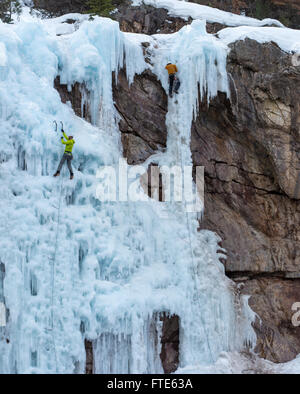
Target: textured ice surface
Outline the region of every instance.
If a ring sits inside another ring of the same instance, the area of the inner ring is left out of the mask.
[[[95,372],[141,373],[162,372],[159,337],[161,330],[160,313],[177,314],[180,318],[180,366],[209,365],[215,362],[222,351],[240,351],[246,342],[256,341],[250,323],[253,317],[247,305],[247,299],[240,297],[232,282],[225,277],[216,234],[206,231],[197,232],[197,214],[187,214],[184,204],[169,204],[163,207],[156,201],[136,203],[102,203],[96,199],[96,189],[99,184],[96,173],[100,166],[117,164],[122,155],[112,98],[112,74],[125,64],[129,80],[146,68],[138,36],[120,33],[117,23],[99,17],[92,22],[81,20],[75,32],[56,37],[57,29],[49,28],[49,23],[28,18],[13,26],[0,24],[0,99],[1,103],[0,150],[0,262],[5,269],[1,275],[0,288],[8,317],[7,327],[0,328],[0,373],[83,373],[85,365],[84,338],[94,341]],[[197,21],[173,36],[157,36],[150,40],[154,48],[153,69],[167,90],[167,76],[162,66],[169,60],[177,62],[182,83],[178,106],[170,100],[168,119],[168,149],[152,159],[160,164],[187,165],[191,163],[189,144],[191,123],[198,96],[196,86],[200,84],[201,92],[213,97],[219,89],[227,93],[226,46],[206,34],[203,22]],[[91,103],[94,127],[76,116],[69,105],[63,105],[52,84],[56,75],[60,75],[62,82],[71,86],[75,81],[83,83],[91,90]],[[63,149],[58,136],[52,129],[52,119],[63,120],[67,134],[75,138],[74,159],[75,179],[71,182],[65,169],[58,180],[52,177]],[[183,57],[181,45],[189,49],[189,57]]]

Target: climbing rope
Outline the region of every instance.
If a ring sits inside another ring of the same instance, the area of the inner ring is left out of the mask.
[[[54,309],[55,287],[55,266],[58,248],[58,244],[59,228],[60,226],[62,194],[64,182],[64,178],[62,175],[59,190],[59,197],[57,211],[57,221],[55,238],[54,247],[54,252],[52,258],[50,258],[51,264],[51,307],[50,328],[48,329],[52,335],[53,346],[55,359],[56,370],[56,374],[58,372],[56,347],[54,331]]]
[[[52,336],[53,345],[55,360],[56,370],[56,374],[58,371],[57,356],[55,339],[54,326],[54,308],[55,286],[55,266],[58,247],[58,237],[60,224],[61,210],[62,193],[64,181],[63,180],[63,176],[61,179],[59,193],[59,202],[57,210],[58,210],[57,219],[57,223],[55,239],[54,248],[54,252],[52,260],[51,271],[51,326],[50,324],[51,329],[50,329]]]
[[[52,261],[51,268],[51,309],[50,326],[49,331],[51,332],[53,344],[55,360],[56,369],[56,373],[58,373],[57,353],[56,350],[55,335],[54,331],[55,327],[54,322],[54,317],[55,283],[55,277],[56,259],[58,251],[58,244],[59,232],[61,217],[62,197],[62,193],[64,185],[64,178],[63,173],[60,179],[59,194],[57,213],[57,221],[55,238],[54,247],[54,252],[52,258],[49,259]],[[54,123],[55,132],[57,132],[58,126],[55,120]],[[61,130],[64,130],[64,126],[62,121],[60,121]]]
[[[58,245],[58,237],[60,224],[61,208],[62,194],[64,179],[62,176],[61,179],[59,191],[59,203],[57,209],[58,212],[57,217],[57,222],[55,238],[54,247],[54,251],[52,259],[51,272],[51,329],[53,329],[54,323],[54,304],[55,282],[55,266],[57,253]]]
[[[52,260],[51,269],[51,330],[53,330],[54,324],[54,304],[55,282],[55,265],[57,253],[58,245],[58,238],[60,223],[61,210],[62,192],[64,183],[64,179],[63,175],[60,179],[59,196],[57,211],[58,211],[57,218],[57,224],[55,238],[54,246],[54,250],[53,257],[49,260]],[[54,120],[53,122],[55,126],[55,131],[57,131],[57,122]],[[63,130],[63,124],[64,123],[60,122],[61,126],[61,130]]]
[[[184,200],[185,215],[186,217],[187,227],[189,239],[189,243],[192,263],[192,267],[194,280],[195,289],[197,294],[201,293],[200,292],[200,288],[199,287],[197,278],[198,278],[197,268],[195,260],[194,252],[192,242],[191,229],[190,220],[187,209],[187,203],[185,199]],[[210,344],[209,337],[208,333],[206,329],[204,320],[202,315],[200,312],[200,317],[203,328],[206,338],[208,348],[212,362],[214,359]],[[177,153],[180,158],[181,163],[181,167],[182,175],[184,172],[184,165],[181,151],[179,141],[180,143],[180,134],[178,139],[177,137]],[[197,295],[196,300],[199,306],[199,310],[201,310],[201,306],[200,301],[198,296]],[[176,112],[177,116],[178,114],[178,109]]]

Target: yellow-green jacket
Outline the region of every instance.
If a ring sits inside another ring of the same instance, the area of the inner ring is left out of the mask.
[[[73,147],[75,143],[74,139],[69,140],[67,135],[63,131],[63,135],[67,141],[64,140],[62,136],[61,139],[62,144],[66,145],[65,152],[65,153],[67,152],[68,153],[72,153]]]

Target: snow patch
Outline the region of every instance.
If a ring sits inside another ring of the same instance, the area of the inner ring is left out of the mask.
[[[279,29],[275,27],[257,27],[242,26],[234,28],[226,28],[218,32],[218,37],[227,45],[235,41],[242,40],[249,38],[255,40],[260,43],[264,43],[273,41],[283,50],[287,52],[300,52],[300,30],[295,30],[286,28],[284,29]]]
[[[238,26],[242,25],[247,26],[259,26],[274,25],[280,27],[284,27],[279,21],[272,19],[265,19],[261,21],[257,19],[231,13],[211,7],[189,2],[177,0],[133,0],[132,3],[134,6],[138,6],[142,4],[150,5],[159,8],[163,8],[169,11],[170,16],[179,17],[187,19],[189,18],[205,20],[210,23],[219,23],[228,26]]]

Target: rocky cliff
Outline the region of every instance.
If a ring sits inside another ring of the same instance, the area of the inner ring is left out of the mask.
[[[203,105],[193,126],[191,146],[195,165],[204,165],[206,169],[206,212],[201,226],[218,232],[228,253],[228,258],[225,265],[228,276],[245,285],[243,292],[251,294],[250,305],[262,320],[262,326],[258,323],[256,327],[258,335],[258,350],[262,356],[276,362],[288,361],[300,352],[300,330],[292,325],[292,305],[300,299],[300,251],[299,247],[300,235],[300,196],[299,191],[300,171],[300,104],[296,93],[300,91],[300,69],[292,66],[291,56],[285,53],[272,43],[261,45],[251,39],[232,44],[227,66],[232,82],[231,102],[220,94],[209,106]]]
[[[165,120],[167,112],[167,97],[160,83],[152,72],[148,70],[141,75],[136,75],[133,85],[129,86],[125,73],[123,70],[118,74],[117,84],[114,84],[114,92],[115,104],[121,119],[119,124],[124,152],[129,164],[139,164],[143,162],[157,150],[162,150],[166,147],[167,131]]]

